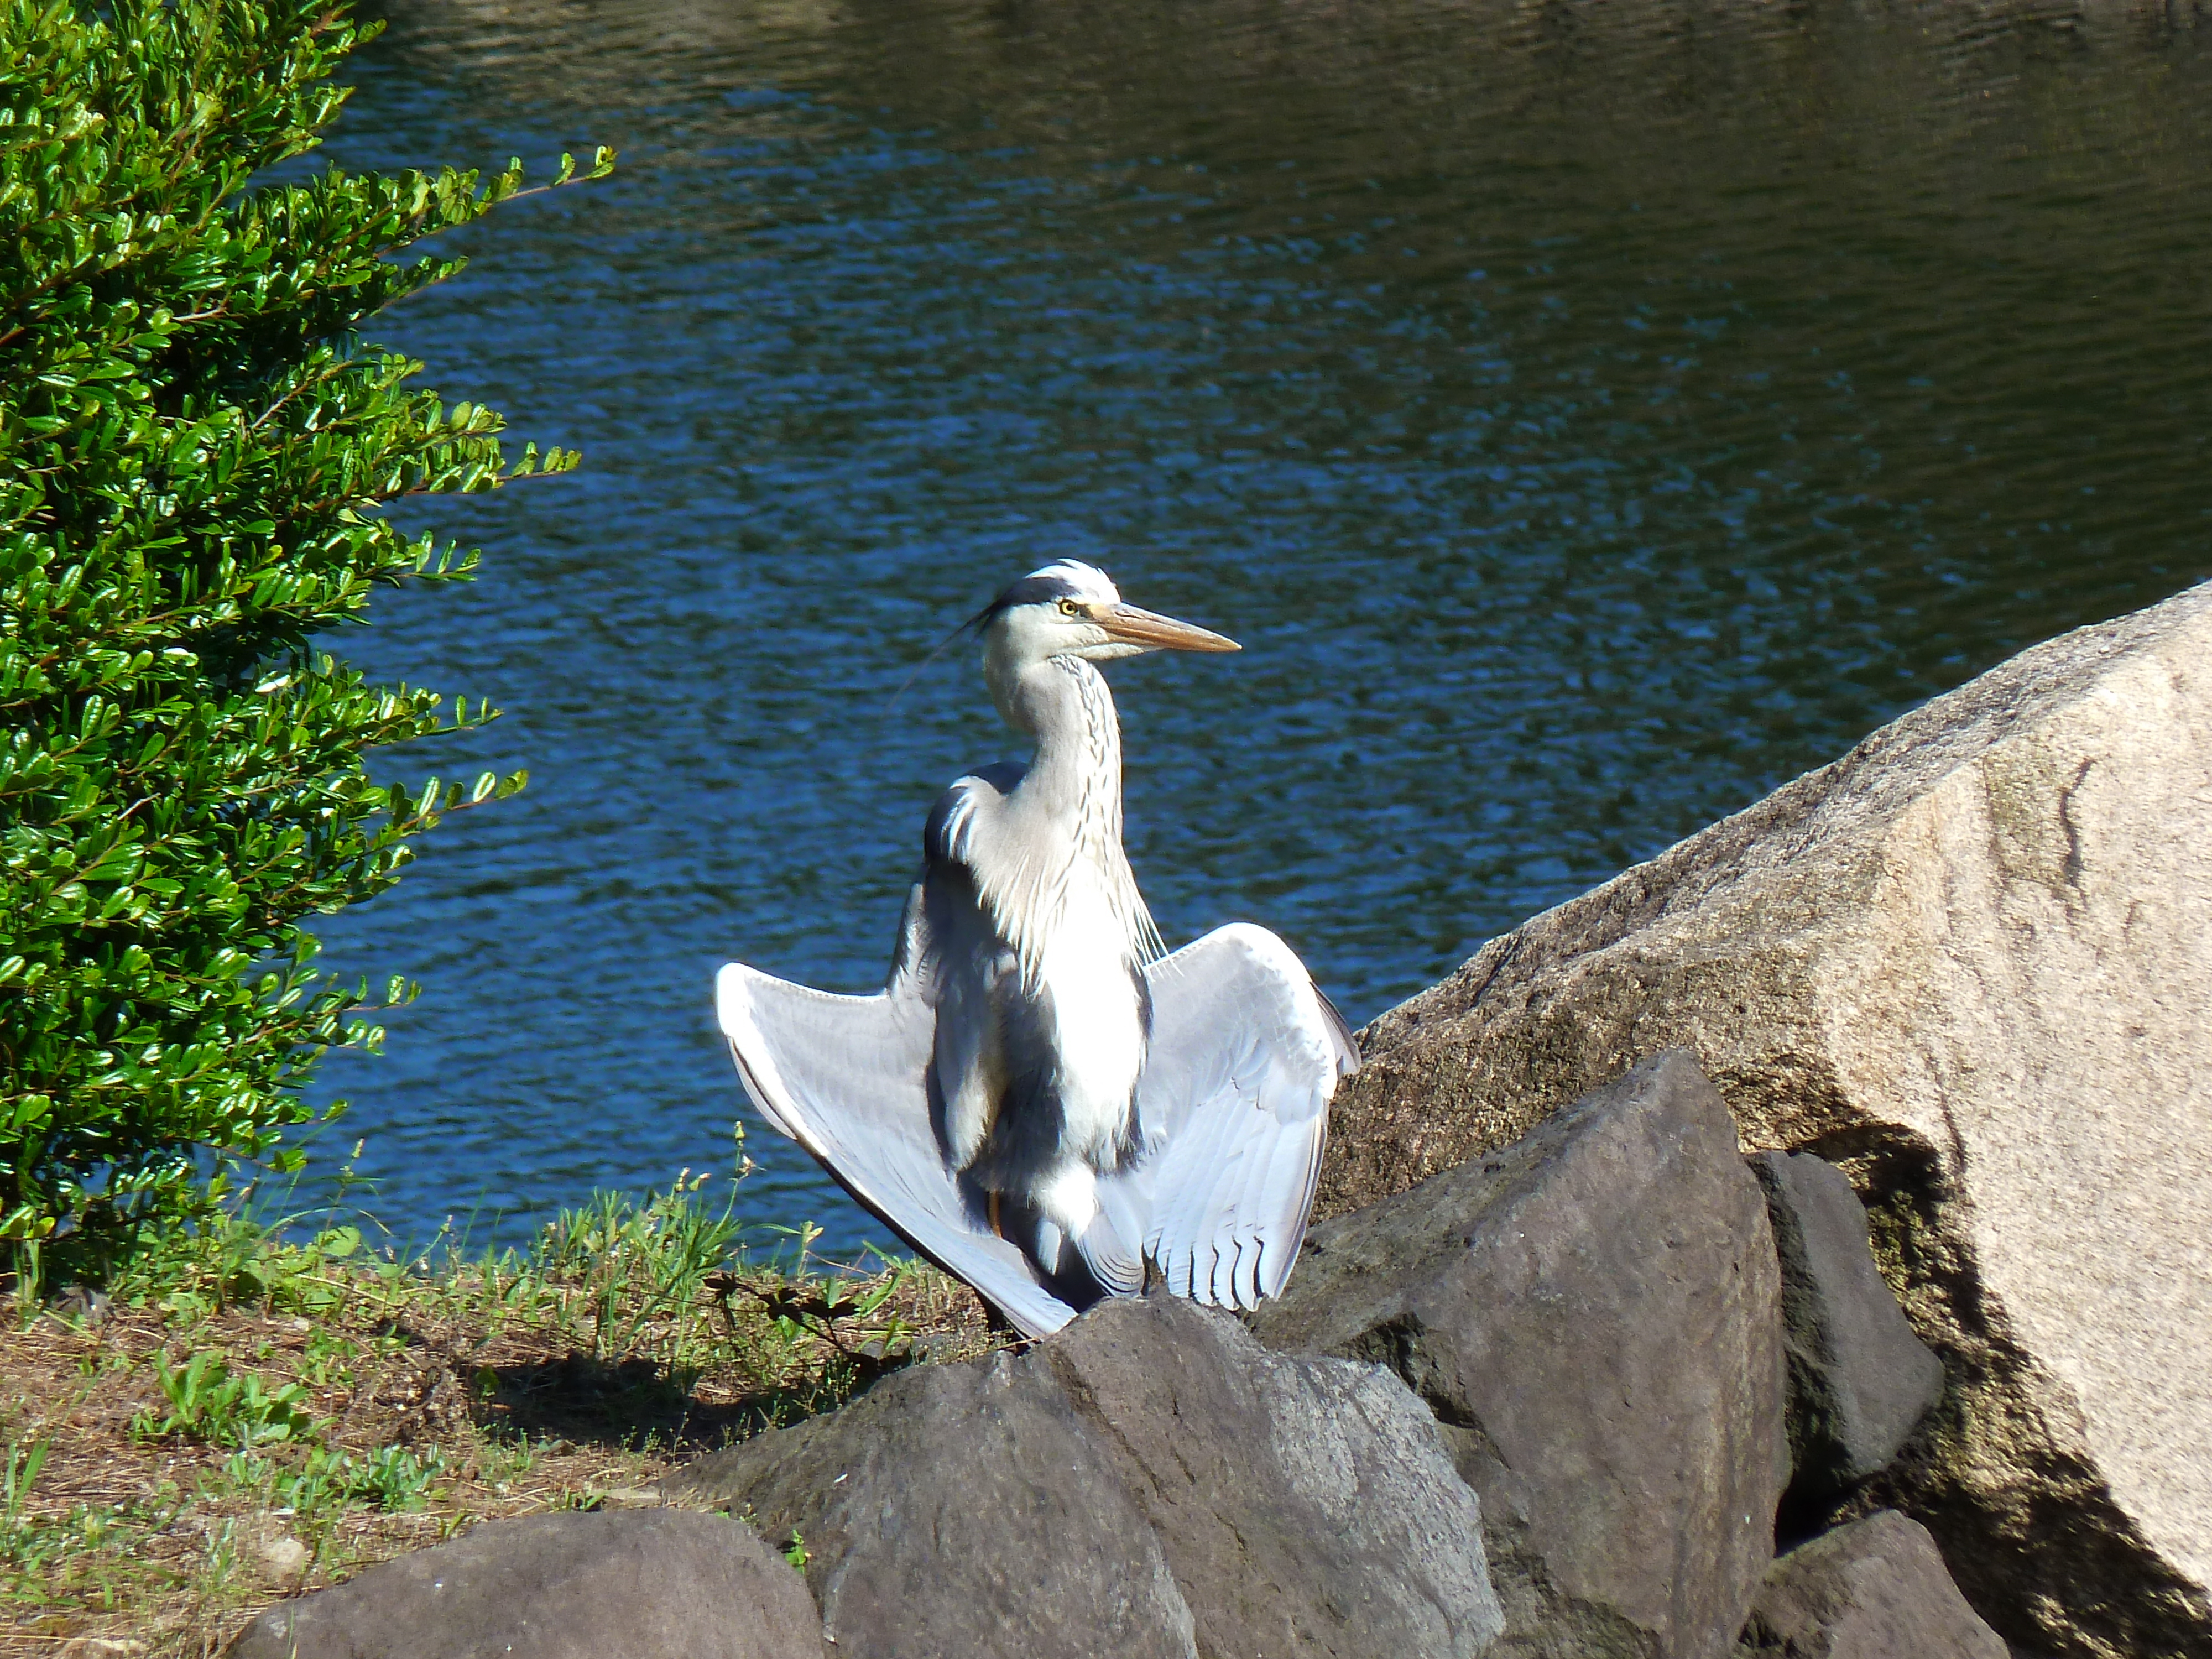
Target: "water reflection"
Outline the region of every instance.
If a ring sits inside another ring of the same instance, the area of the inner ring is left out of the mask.
[[[431,383],[507,410],[521,434],[586,448],[587,472],[415,516],[488,550],[475,590],[398,599],[344,647],[369,668],[501,701],[511,718],[465,750],[398,761],[405,772],[528,764],[528,795],[448,826],[399,891],[326,930],[335,963],[427,982],[383,1059],[334,1063],[390,1213],[417,1224],[479,1206],[514,1218],[601,1183],[639,1185],[724,1160],[737,1095],[707,1019],[708,975],[726,956],[848,989],[878,977],[927,801],[963,766],[1006,752],[963,650],[892,695],[933,642],[1009,574],[1066,551],[1104,563],[1136,601],[1224,629],[1249,646],[1231,665],[1144,661],[1121,673],[1133,859],[1171,939],[1243,915],[1283,931],[1358,1018],[1445,973],[1486,937],[1833,755],[1880,720],[2039,637],[2151,601],[2212,570],[2212,392],[2200,369],[2212,314],[2212,16],[2174,9],[1844,5],[682,5],[440,2],[394,8],[333,153],[349,166],[483,162],[606,141],[625,151],[615,179],[514,206],[465,239],[474,268],[392,318],[386,337],[432,363]],[[857,1241],[865,1220],[765,1135],[748,1209]]]

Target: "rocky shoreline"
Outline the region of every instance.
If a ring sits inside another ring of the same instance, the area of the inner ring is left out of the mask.
[[[1160,1296],[1104,1306],[1028,1351],[895,1373],[848,1407],[703,1458],[661,1483],[666,1509],[500,1522],[265,1613],[233,1650],[244,1659],[329,1655],[1181,1655],[1821,1656],[2212,1655],[2212,1188],[2193,1167],[2212,1109],[2212,585],[2037,647],[1877,732],[1844,758],[1488,945],[1459,973],[1362,1033],[1369,1065],[1337,1098],[1323,1208],[1285,1297],[1247,1323]]]
[[[2212,584],[2157,605],[2039,645],[1875,732],[1844,757],[1487,945],[1454,977],[1381,1018],[1360,1035],[1367,1065],[1337,1097],[1322,1208],[1351,1210],[1515,1138],[1644,1054],[1686,1047],[1714,1079],[1747,1149],[1815,1152],[1844,1169],[1870,1213],[1875,1253],[1918,1334],[1944,1360],[1945,1399],[1923,1443],[1878,1486],[1879,1496],[1928,1522],[1974,1602],[2015,1645],[2060,1654],[2212,1654],[2212,1188],[2199,1170],[2212,1113]]]

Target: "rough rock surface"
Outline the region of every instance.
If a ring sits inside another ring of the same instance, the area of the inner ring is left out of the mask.
[[[453,1542],[400,1556],[343,1584],[270,1607],[229,1649],[230,1659],[483,1659],[512,1653],[536,1659],[822,1659],[823,1649],[817,1611],[800,1578],[744,1525],[721,1516],[662,1510],[624,1513],[556,1513],[483,1524]]]
[[[2008,1659],[2007,1645],[1970,1607],[1950,1577],[1934,1540],[1923,1527],[1894,1510],[1882,1510],[1809,1541],[1775,1562],[1762,1584],[1739,1650],[1741,1659]]]
[[[1487,945],[1453,977],[1377,1020],[1362,1035],[1365,1065],[1335,1102],[1321,1212],[1342,1212],[1503,1144],[1638,1057],[1679,1044],[1696,1052],[1754,1150],[1814,1150],[1844,1167],[1875,1214],[1877,1249],[1918,1333],[1945,1358],[1950,1389],[1929,1451],[1898,1494],[1937,1532],[1969,1597],[2011,1642],[2068,1654],[2212,1654],[2212,1168],[2203,1156],[2212,1085],[2212,585],[2038,647],[1874,733],[1847,757]]]
[[[1079,1659],[1085,1654],[1182,1659],[1193,1652],[1193,1617],[1140,1508],[1116,1476],[1109,1451],[1041,1362],[1001,1355],[977,1364],[920,1367],[888,1377],[853,1406],[701,1460],[662,1484],[676,1502],[715,1501],[750,1515],[771,1541],[799,1534],[808,1553],[807,1578],[823,1609],[823,1630],[841,1656],[1026,1654],[1036,1659]]]
[[[1675,1052],[1644,1063],[1508,1149],[1447,1172],[1363,1212],[1315,1227],[1284,1297],[1255,1316],[1254,1329],[1269,1346],[1374,1358],[1396,1368],[1452,1431],[1462,1472],[1480,1493],[1491,1569],[1508,1618],[1504,1654],[1699,1658],[1729,1651],[1771,1552],[1773,1513],[1787,1474],[1778,1277],[1765,1204],[1720,1099],[1688,1056]]]
[[[1271,1355],[1231,1317],[1167,1297],[1104,1304],[1026,1354],[901,1372],[846,1409],[704,1458],[664,1485],[678,1501],[724,1501],[750,1511],[770,1539],[802,1535],[827,1634],[838,1655],[1090,1659],[1121,1655],[1475,1656],[1489,1646],[1502,1622],[1482,1558],[1480,1506],[1455,1470],[1428,1410],[1394,1377],[1374,1365]]]
[[[1811,1154],[1767,1152],[1753,1156],[1750,1166],[1765,1194],[1782,1273],[1782,1298],[1790,1381],[1793,1500],[1813,1502],[1832,1498],[1886,1468],[1941,1396],[1944,1378],[1941,1361],[1917,1338],[1873,1259],[1866,1212],[1841,1170]]]

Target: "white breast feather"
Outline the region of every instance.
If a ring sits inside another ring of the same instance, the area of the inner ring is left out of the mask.
[[[1042,951],[1042,983],[1050,1000],[1066,1120],[1064,1151],[1086,1158],[1101,1154],[1127,1120],[1133,1090],[1144,1060],[1145,1042],[1138,989],[1130,968],[1127,926],[1103,892],[1088,884],[1071,894]]]

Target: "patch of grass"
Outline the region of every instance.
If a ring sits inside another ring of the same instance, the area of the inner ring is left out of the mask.
[[[234,1443],[245,1447],[310,1435],[316,1426],[300,1406],[309,1392],[302,1382],[268,1385],[254,1372],[233,1373],[216,1352],[204,1349],[194,1353],[183,1367],[172,1370],[163,1353],[154,1356],[155,1373],[169,1408],[158,1420],[153,1408],[138,1413],[131,1425],[133,1437],[143,1440],[179,1433],[207,1443]]]
[[[49,1307],[0,1308],[0,1644],[11,1653],[56,1652],[82,1636],[143,1642],[148,1657],[214,1655],[269,1601],[343,1578],[379,1559],[448,1537],[482,1519],[649,1498],[641,1490],[690,1456],[842,1403],[884,1373],[923,1358],[980,1354],[1000,1341],[974,1293],[921,1262],[882,1260],[848,1267],[816,1260],[811,1229],[784,1237],[774,1251],[748,1251],[731,1211],[689,1176],[645,1200],[608,1194],[560,1216],[530,1248],[470,1255],[446,1236],[413,1254],[372,1247],[362,1227],[334,1221],[302,1241],[234,1216],[161,1242],[125,1268],[104,1300],[68,1294]]]

